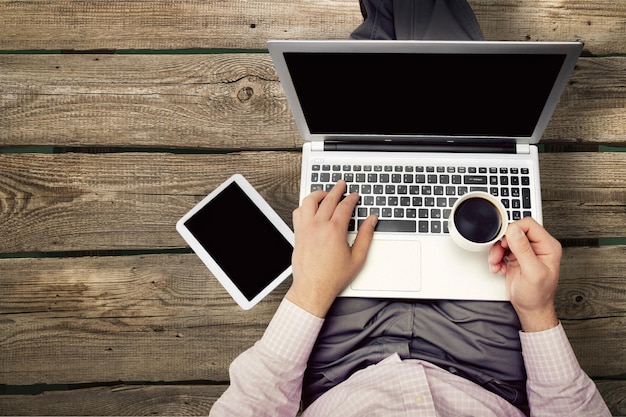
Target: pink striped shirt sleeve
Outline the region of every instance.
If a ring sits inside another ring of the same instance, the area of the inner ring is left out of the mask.
[[[543,332],[531,333],[520,332],[520,336],[527,374],[527,390],[531,407],[531,415],[550,417],[554,416],[583,417],[593,416],[597,417],[610,416],[610,412],[591,379],[586,375],[579,365],[562,325]]]
[[[211,409],[210,416],[251,416],[294,417],[299,410],[303,376],[311,351],[324,320],[316,317],[286,300],[283,300],[263,336],[257,343],[234,360],[230,367],[230,386],[227,390]]]

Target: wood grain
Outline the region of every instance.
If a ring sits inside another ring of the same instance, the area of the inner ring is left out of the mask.
[[[271,60],[268,54],[216,54],[212,55],[142,55],[138,56],[86,55],[0,55],[0,107],[4,110],[0,125],[0,145],[116,146],[222,149],[275,149],[300,147],[300,140]]]
[[[540,154],[540,167],[542,186],[542,199],[544,215],[544,226],[560,239],[574,239],[622,237],[626,234],[619,224],[626,224],[626,173],[620,168],[626,164],[625,153],[550,153]]]
[[[494,40],[529,40],[536,41],[559,40],[579,40],[586,44],[585,49],[593,54],[605,54],[622,50],[622,40],[626,40],[626,28],[623,23],[626,10],[626,3],[607,0],[599,2],[579,0],[569,1],[525,1],[507,0],[503,1],[483,0],[470,0],[486,38]]]
[[[141,385],[104,387],[66,391],[47,392],[39,395],[0,395],[0,409],[6,415],[39,415],[42,410],[46,410],[46,415],[56,415],[60,416],[75,415],[93,416],[114,415],[208,415],[213,404],[227,387],[223,385],[182,385],[155,386]],[[623,401],[623,393],[626,388],[626,381],[614,380],[596,381],[598,389],[611,408],[612,415],[619,416],[626,415],[626,407]]]
[[[0,25],[3,29],[0,50],[116,49],[234,48],[264,48],[267,39],[345,39],[362,21],[357,0],[325,0],[313,2],[303,2],[292,0],[265,2],[179,0],[173,1],[157,0],[123,1],[71,0],[19,1],[2,0],[0,4]],[[626,5],[620,1],[605,0],[585,1],[514,1],[475,0],[470,2],[488,40],[580,40],[585,42],[587,50],[594,54],[624,53],[626,49],[626,30],[623,23],[626,12]]]
[[[586,320],[614,319],[616,327],[626,316],[626,246],[607,246],[602,248],[580,247],[569,247],[564,249],[561,265],[561,276],[555,301],[559,317],[563,320],[577,321]]]
[[[228,365],[240,353],[260,338],[286,290],[285,284],[250,311],[241,310],[213,277],[199,259],[193,254],[171,255],[164,254],[122,257],[11,259],[0,259],[0,283],[3,295],[0,310],[0,384],[27,385],[41,383],[71,384],[116,381],[228,381]]]
[[[2,1],[0,11],[0,25],[6,29],[0,49],[165,49],[188,48],[265,48],[265,40],[273,38],[347,38],[352,29],[361,21],[358,2],[350,0],[323,0],[312,3],[295,1],[213,1],[187,0],[165,1],[143,0],[130,2],[120,1],[64,1],[22,2]]]
[[[302,143],[269,54],[216,54],[212,55],[0,55],[0,108],[4,110],[0,123],[0,145],[24,146],[29,145],[227,149],[298,149]],[[626,144],[626,57],[607,57],[603,58],[581,58],[543,138],[544,143]]]
[[[184,155],[161,153],[85,154],[79,153],[51,154],[0,154],[0,235],[5,236],[0,242],[0,253],[146,249],[168,249],[186,247],[175,230],[176,221],[219,184],[231,175],[238,172],[246,176],[287,223],[291,225],[291,213],[298,205],[301,154],[294,152],[243,152],[226,154]],[[543,186],[544,224],[558,239],[585,239],[619,237],[626,236],[626,153],[564,153],[540,155]]]
[[[291,224],[291,213],[298,205],[300,155],[294,152],[246,152],[208,155],[175,155],[163,153],[89,154],[71,153],[54,155],[36,154],[0,154],[0,235],[7,236],[0,241],[0,253],[15,252],[120,249],[177,248],[186,246],[175,230],[175,222],[219,184],[235,173],[241,173],[253,184],[285,221]]]
[[[133,416],[168,415],[175,416],[192,415],[207,416],[213,404],[228,386],[226,385],[186,385],[182,383],[178,385],[124,385],[79,389],[73,389],[69,391],[51,391],[36,395],[0,395],[0,409],[3,415],[13,415],[17,416],[40,415],[44,409],[46,416],[68,416],[72,415],[89,416],[122,415]]]
[[[622,378],[626,373],[626,347],[623,342],[626,338],[626,318],[622,315],[621,317],[568,321],[563,320],[562,322],[571,344],[581,366],[589,376],[595,377],[610,369],[611,375],[606,375],[616,378]],[[599,333],[596,329],[603,329]]]
[[[240,310],[194,254],[162,254],[156,255],[66,258],[0,259],[0,289],[3,295],[0,304],[0,384],[28,385],[42,383],[69,384],[118,381],[228,381],[228,365],[233,358],[260,338],[286,290],[289,280],[251,311]],[[613,377],[625,373],[626,353],[623,341],[626,336],[626,315],[623,247],[565,248],[562,276],[557,295],[557,308],[584,369],[593,377]],[[621,259],[608,273],[602,259]],[[603,284],[593,286],[593,279]]]

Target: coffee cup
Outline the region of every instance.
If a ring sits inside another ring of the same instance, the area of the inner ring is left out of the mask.
[[[457,245],[466,250],[476,252],[489,250],[492,245],[504,236],[508,223],[507,212],[503,205],[497,198],[486,192],[477,191],[468,193],[459,198],[453,206],[448,221],[449,233],[452,239]]]

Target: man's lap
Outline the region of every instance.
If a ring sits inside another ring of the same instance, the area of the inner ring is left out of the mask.
[[[466,378],[500,395],[516,405],[524,407],[526,402],[525,387],[526,378],[519,337],[520,323],[510,303],[504,302],[430,300],[388,300],[353,298],[338,298],[327,315],[326,319],[310,358],[304,382],[303,402],[306,407],[326,391],[346,379],[355,372],[378,362],[394,353],[398,353],[402,359],[420,359],[436,364],[442,368]]]

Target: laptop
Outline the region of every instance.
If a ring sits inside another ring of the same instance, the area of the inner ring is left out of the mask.
[[[290,108],[303,140],[300,201],[314,190],[331,188],[339,178],[346,180],[348,192],[359,192],[360,200],[349,225],[348,240],[353,242],[360,223],[371,213],[379,214],[379,221],[365,266],[341,296],[422,299],[508,300],[505,279],[489,271],[487,253],[468,252],[456,246],[448,235],[447,217],[454,202],[459,196],[471,191],[486,191],[502,200],[511,222],[528,215],[542,223],[541,193],[537,146],[571,74],[583,46],[577,42],[407,41],[347,40],[329,41],[268,41],[268,47]]]

